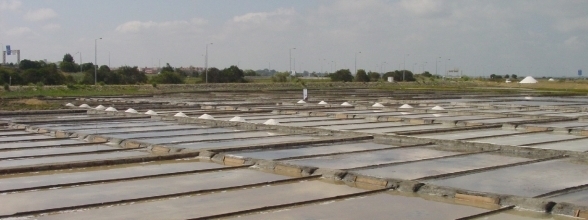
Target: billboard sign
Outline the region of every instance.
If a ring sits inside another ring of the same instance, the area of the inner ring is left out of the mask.
[[[308,93],[306,88],[304,89],[303,90],[303,100],[306,101],[308,100]]]
[[[10,45],[6,45],[6,53],[7,55],[11,55],[11,52]]]
[[[582,70],[580,70],[582,69],[578,70],[578,76],[582,76]]]

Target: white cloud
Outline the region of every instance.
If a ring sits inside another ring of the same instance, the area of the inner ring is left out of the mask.
[[[41,8],[43,9],[39,9],[32,11],[28,11],[24,16],[25,19],[31,21],[41,21],[51,19],[58,16],[57,15],[57,14],[53,9],[49,8]]]
[[[232,18],[233,22],[246,23],[261,23],[266,21],[271,18],[278,18],[282,16],[289,16],[295,14],[295,10],[293,9],[285,9],[281,8],[271,12],[250,13],[244,14],[246,15],[236,16]]]
[[[61,25],[55,23],[51,23],[51,24],[44,25],[42,28],[45,30],[49,31],[54,30],[60,29],[61,27]]]
[[[192,26],[200,26],[206,24],[207,22],[206,20],[197,18],[195,18],[190,21],[181,20],[160,22],[148,21],[142,22],[144,21],[130,21],[122,24],[116,27],[116,31],[123,33],[137,33],[145,30],[154,31],[161,31],[166,30],[170,31],[179,30],[186,28],[190,28]]]
[[[563,32],[578,31],[588,31],[588,17],[580,17],[576,18],[568,19],[563,19],[556,23],[556,24],[555,28]]]
[[[21,1],[16,0],[12,0],[10,1],[0,1],[0,11],[8,10],[11,11],[15,11],[20,8],[21,4],[22,5]]]
[[[26,27],[17,27],[12,29],[11,29],[7,31],[7,35],[12,36],[21,36],[30,33],[32,33],[32,30],[30,28]]]
[[[585,47],[586,45],[586,43],[581,40],[578,36],[573,36],[564,41],[564,43],[568,48],[575,49],[581,49]]]

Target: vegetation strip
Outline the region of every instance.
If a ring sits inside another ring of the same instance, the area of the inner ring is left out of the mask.
[[[213,189],[200,190],[196,190],[170,194],[137,198],[133,199],[126,199],[122,200],[99,203],[95,203],[65,207],[55,208],[40,210],[21,212],[16,213],[11,215],[0,215],[0,219],[7,218],[21,217],[53,212],[72,210],[79,209],[84,209],[109,206],[113,205],[129,203],[147,201],[159,199],[170,198],[182,196],[187,196],[191,195],[224,191],[231,190],[269,185],[300,181],[316,179],[322,177],[319,175],[312,176],[295,178],[279,180],[250,184],[235,186]]]
[[[93,184],[100,183],[105,183],[125,181],[136,180],[151,178],[164,177],[180,175],[201,173],[231,170],[235,169],[246,168],[251,165],[243,165],[241,166],[227,167],[204,169],[187,171],[175,172],[168,173],[162,174],[148,175],[133,177],[122,178],[112,179],[108,179],[89,181],[76,182],[72,183],[57,184],[41,186],[4,190],[0,191],[0,194],[5,193],[9,193],[27,191],[33,190],[46,189],[58,187],[65,187],[72,186]]]

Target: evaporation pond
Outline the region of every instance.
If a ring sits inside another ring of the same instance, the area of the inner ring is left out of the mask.
[[[195,126],[181,125],[170,125],[168,126],[159,126],[139,127],[117,128],[105,128],[96,130],[94,129],[75,130],[71,130],[69,131],[74,131],[82,133],[101,134],[115,133],[128,132],[139,132],[158,131],[173,130],[188,129],[192,129],[199,128]]]
[[[493,170],[446,179],[426,181],[431,184],[484,192],[531,197],[557,190],[579,185],[588,184],[588,179],[585,178],[585,174],[588,173],[588,165],[579,163],[574,163],[569,160],[560,159],[510,167]]]
[[[397,132],[412,131],[423,130],[438,129],[447,128],[447,126],[439,125],[408,125],[408,124],[405,126],[401,126],[386,128],[367,129],[363,129],[353,130],[358,132],[373,133],[377,133],[381,134],[386,133],[392,133]]]
[[[328,121],[335,121],[340,119],[329,118],[327,117],[299,117],[297,118],[291,118],[273,119],[280,123],[293,122],[309,122]],[[264,119],[260,119],[262,120],[247,120],[247,122],[256,123],[263,123],[268,120]]]
[[[302,127],[317,126],[332,125],[343,124],[354,124],[369,123],[371,122],[361,119],[339,119],[335,120],[327,121],[305,122],[300,122],[282,123],[282,125],[289,126],[298,126]]]
[[[228,132],[234,132],[234,129],[222,128],[205,128],[197,129],[191,128],[193,129],[177,130],[169,131],[161,130],[157,130],[149,132],[127,133],[123,134],[107,135],[110,137],[122,139],[137,138],[160,137],[172,136],[185,135],[189,135],[210,134]]]
[[[369,123],[361,124],[339,125],[323,126],[317,128],[336,130],[344,130],[361,129],[378,128],[389,127],[402,126],[406,126],[407,124],[406,123],[394,122],[373,122]]]
[[[8,149],[25,148],[44,147],[57,146],[64,145],[68,145],[83,144],[88,143],[79,140],[69,139],[56,139],[54,140],[35,141],[27,142],[22,142],[4,143],[0,143],[0,149]]]
[[[283,220],[312,219],[331,219],[335,220],[344,219],[379,219],[386,220],[390,219],[407,220],[425,220],[454,219],[481,213],[489,211],[488,210],[479,208],[455,204],[455,203],[438,202],[417,197],[394,195],[391,193],[380,193],[376,194],[348,199],[331,201],[319,204],[312,204],[283,209],[236,217],[234,218],[239,220],[260,219],[279,219]]]
[[[455,140],[471,138],[485,137],[499,135],[515,134],[520,132],[510,130],[494,129],[490,129],[488,130],[471,130],[467,131],[449,132],[435,133],[431,134],[419,135],[415,135],[418,137],[438,139],[451,140]]]
[[[4,151],[0,152],[0,159],[15,157],[25,157],[38,156],[59,154],[78,153],[100,151],[121,149],[106,145],[84,145],[86,146],[66,147],[45,148],[37,149],[24,149],[20,150]]]
[[[137,151],[119,151],[121,152],[98,153],[94,153],[75,155],[65,156],[43,157],[32,158],[18,159],[4,160],[0,160],[0,168],[4,168],[20,166],[35,165],[45,164],[52,163],[64,163],[78,161],[95,160],[99,160],[119,158],[145,155],[149,155],[149,153]]]
[[[33,140],[46,139],[50,139],[54,138],[54,137],[42,135],[38,134],[39,135],[32,134],[30,135],[18,136],[14,136],[0,137],[0,142],[13,141],[20,141]]]
[[[296,203],[313,200],[355,193],[363,192],[364,190],[343,185],[337,185],[316,180],[311,181],[293,182],[289,183],[268,185],[261,187],[255,187],[209,194],[188,196],[171,199],[165,199],[156,201],[135,203],[131,205],[112,206],[104,208],[79,210],[79,212],[56,213],[55,215],[36,216],[36,218],[45,220],[48,219],[92,219],[96,218],[113,219],[152,219],[156,220],[163,219],[181,219],[202,218],[207,219],[208,216],[234,212],[276,205]]]
[[[360,153],[353,153],[319,157],[284,161],[287,163],[325,168],[338,169],[347,169],[385,163],[401,162],[446,156],[459,154],[456,152],[443,151],[425,148],[415,147],[408,148],[394,149]]]
[[[4,136],[19,135],[24,135],[29,134],[29,135],[32,133],[21,130],[18,130],[16,131],[1,131],[0,133],[0,137]]]
[[[169,143],[184,142],[188,142],[192,141],[193,142],[211,140],[229,139],[242,138],[265,137],[277,136],[282,134],[272,132],[268,131],[247,131],[243,132],[235,132],[216,134],[199,135],[191,136],[183,136],[159,138],[148,138],[136,139],[138,140],[154,144]]]
[[[390,166],[386,166],[377,168],[353,171],[356,173],[377,177],[407,179],[416,179],[425,177],[462,171],[487,167],[496,166],[526,161],[530,159],[516,157],[512,157],[489,154],[473,154],[475,155],[470,155],[432,160]]]
[[[340,144],[335,144],[324,146],[308,147],[291,149],[273,150],[253,151],[233,152],[228,154],[259,159],[268,159],[270,160],[283,158],[313,155],[322,154],[328,154],[348,152],[368,150],[388,148],[396,147],[397,146],[389,145],[379,144],[371,142],[358,142],[360,143]]]
[[[574,151],[583,152],[588,151],[588,139],[582,138],[582,139],[559,142],[550,143],[533,145],[528,147],[545,149],[562,150]]]
[[[532,211],[518,210],[507,210],[496,213],[485,215],[475,218],[467,218],[474,220],[539,220],[537,219],[544,220],[578,220],[578,218],[570,217],[561,215],[557,215],[543,212]]]
[[[218,164],[205,162],[195,162],[189,161],[173,161],[151,162],[147,163],[126,165],[104,166],[56,171],[48,171],[31,174],[7,175],[0,177],[0,191],[20,189],[61,184],[66,184],[95,181],[113,180],[123,178],[129,178],[178,172],[220,168],[224,166]]]
[[[145,127],[160,126],[175,125],[170,123],[164,122],[134,122],[131,121],[127,122],[99,122],[80,124],[59,124],[51,126],[50,124],[46,125],[39,125],[36,127],[48,127],[52,129],[59,130],[74,130],[89,129],[112,128],[136,127]]]
[[[291,142],[315,139],[316,137],[309,136],[290,135],[286,136],[280,136],[260,138],[243,139],[233,140],[216,141],[208,142],[203,142],[189,143],[174,145],[169,145],[167,146],[174,147],[192,149],[216,149],[225,148],[242,147],[260,144],[268,144],[284,142]]]
[[[288,177],[256,171],[244,169],[235,170],[189,174],[176,176],[142,179],[136,180],[70,187],[34,191],[30,191],[0,195],[0,215],[10,215],[15,213],[92,204],[97,204],[122,200],[132,199],[188,192],[223,188],[270,181],[287,179]],[[197,207],[205,203],[190,203],[190,205],[199,204]],[[221,200],[225,202],[228,200]]]
[[[527,144],[547,142],[554,141],[568,140],[580,138],[580,136],[569,135],[567,134],[549,133],[541,132],[543,133],[521,134],[508,136],[498,137],[494,137],[474,139],[468,141],[475,142],[488,143],[504,145],[523,145]]]

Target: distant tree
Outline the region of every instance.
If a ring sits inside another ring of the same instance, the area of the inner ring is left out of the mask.
[[[171,64],[167,63],[166,62],[166,66],[161,69],[161,72],[167,72],[165,71],[170,72],[174,72],[174,68],[169,65]]]
[[[515,74],[512,74],[511,78],[516,79],[519,77]]]
[[[383,77],[386,79],[389,77],[393,77],[394,80],[397,81],[415,81],[415,80],[414,76],[412,72],[408,70],[404,70],[404,72],[401,70],[395,70],[397,71],[389,72],[385,73]],[[406,77],[406,79],[404,80],[403,79],[403,77]]]
[[[74,60],[73,56],[68,53],[64,55],[64,56],[61,63],[59,65],[59,69],[64,72],[77,72],[78,68],[78,66],[74,61]]]
[[[281,73],[275,73],[271,78],[273,83],[274,82],[287,82],[288,80],[288,78],[290,74],[288,72],[285,72]]]
[[[353,79],[353,77],[349,69],[341,69],[335,72],[336,73],[329,74],[329,76],[331,79],[331,81],[336,81],[351,82]]]
[[[256,76],[258,75],[256,71],[249,69],[244,71],[244,76]]]
[[[210,68],[209,68],[200,75],[202,82],[206,82],[206,78],[208,77],[208,82],[216,82],[216,80],[219,76],[220,75],[220,71],[218,68],[212,67]]]
[[[496,78],[496,74],[491,74],[490,77],[491,79],[495,79]]]
[[[158,74],[151,78],[151,83],[162,84],[183,84],[184,82],[184,77],[178,73],[177,72],[163,71],[162,73]]]
[[[509,73],[508,75],[507,73],[504,77],[504,78],[509,79],[510,77]]]
[[[432,77],[433,76],[430,72],[426,71],[421,74],[421,75],[425,77]]]
[[[29,59],[23,59],[19,64],[19,69],[23,70],[34,69],[40,68],[44,66],[46,66],[45,65],[44,61],[43,63],[35,61],[27,60]]]
[[[358,69],[355,78],[356,83],[357,82],[369,82],[370,80],[370,79],[367,74],[365,70],[361,69]]]
[[[30,69],[25,70],[22,74],[23,83],[27,84],[31,83],[35,84],[52,85],[56,85],[65,84],[66,80],[65,76],[57,70],[57,65],[48,65],[42,68]]]
[[[121,75],[122,79],[122,84],[140,84],[145,83],[149,80],[148,79],[144,72],[139,71],[138,67],[136,66],[132,67],[128,66],[124,66],[119,68],[115,71],[116,74]]]
[[[379,80],[381,76],[380,75],[380,74],[376,72],[371,72],[371,70],[368,74],[369,78],[371,82],[375,82]]]

